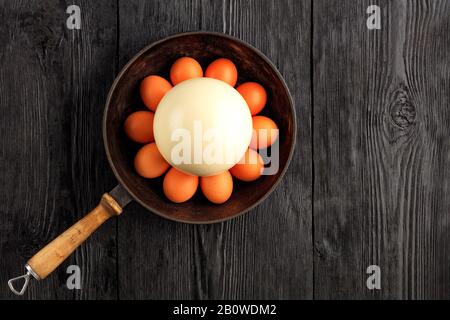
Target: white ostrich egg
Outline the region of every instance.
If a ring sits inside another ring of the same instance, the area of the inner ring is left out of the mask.
[[[156,145],[164,158],[173,166],[184,172],[199,176],[209,176],[218,174],[229,169],[243,157],[250,143],[252,135],[252,118],[248,106],[238,91],[225,82],[211,78],[195,78],[182,82],[171,89],[160,102],[155,113],[153,126]]]

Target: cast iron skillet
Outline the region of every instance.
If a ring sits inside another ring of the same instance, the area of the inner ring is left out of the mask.
[[[294,150],[296,133],[296,119],[294,106],[288,89],[282,77],[273,64],[258,50],[242,41],[224,34],[209,32],[191,32],[174,35],[156,42],[144,48],[125,65],[113,83],[107,98],[103,121],[103,138],[108,161],[120,184],[109,193],[104,194],[98,206],[82,219],[50,243],[30,259],[26,265],[27,273],[20,277],[12,279],[7,283],[15,294],[23,294],[31,276],[39,280],[45,278],[61,263],[105,221],[111,217],[120,214],[122,210],[130,201],[135,200],[147,209],[165,218],[180,222],[201,224],[218,222],[233,218],[246,212],[262,202],[274,189],[286,171]],[[145,179],[136,174],[133,165],[133,158],[139,146],[131,142],[124,136],[123,123],[128,115],[140,108],[145,110],[139,96],[139,85],[142,79],[152,73],[169,79],[170,67],[176,59],[183,56],[190,56],[199,61],[204,69],[211,62],[220,57],[228,58],[236,64],[239,74],[238,84],[248,81],[259,82],[266,90],[269,98],[261,115],[267,115],[275,121],[279,128],[279,169],[275,174],[263,176],[254,182],[240,182],[234,179],[234,190],[230,199],[222,205],[216,205],[209,202],[199,192],[190,200],[181,204],[175,204],[166,199],[162,192],[162,179]],[[13,283],[21,278],[25,278],[25,284],[21,291],[14,290]]]

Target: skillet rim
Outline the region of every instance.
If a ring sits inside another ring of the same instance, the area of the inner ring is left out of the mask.
[[[289,89],[283,77],[277,68],[268,57],[255,47],[242,40],[224,33],[208,31],[190,31],[171,35],[151,43],[143,48],[128,61],[122,68],[115,78],[109,90],[105,104],[102,123],[102,130],[103,142],[108,162],[110,167],[119,183],[133,199],[141,205],[147,210],[161,217],[172,221],[190,224],[212,224],[221,222],[236,218],[248,212],[263,202],[276,188],[281,181],[290,165],[294,152],[297,140],[297,117],[293,99]],[[106,131],[107,123],[107,116],[109,112],[112,96],[118,83],[125,73],[138,58],[143,54],[152,48],[166,41],[193,35],[206,35],[219,37],[228,39],[236,42],[240,45],[244,46],[251,50],[267,63],[279,79],[287,94],[290,108],[293,116],[293,136],[285,166],[276,180],[266,193],[252,205],[245,209],[240,211],[233,215],[220,219],[198,221],[179,219],[169,216],[153,208],[134,194],[132,190],[122,179],[116,168],[108,146],[108,139]]]

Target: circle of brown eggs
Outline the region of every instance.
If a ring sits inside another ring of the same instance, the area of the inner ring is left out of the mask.
[[[160,101],[167,92],[174,86],[185,80],[201,77],[215,78],[235,87],[238,79],[238,71],[234,63],[230,59],[220,58],[209,64],[204,73],[200,64],[194,59],[190,57],[181,57],[174,62],[170,71],[170,82],[159,75],[150,75],[144,78],[140,85],[140,96],[144,105],[149,109],[145,111],[135,111],[128,116],[124,124],[124,131],[129,139],[142,145],[134,157],[134,166],[137,173],[144,178],[153,179],[165,174],[162,187],[165,195],[171,202],[182,203],[192,198],[197,191],[199,185],[204,196],[213,203],[220,204],[226,202],[230,197],[233,191],[233,177],[242,181],[254,181],[260,177],[264,168],[264,161],[257,151],[271,146],[278,137],[278,128],[274,121],[265,116],[258,115],[263,109],[267,101],[267,93],[261,85],[255,82],[246,82],[239,85],[236,89],[242,96],[246,102],[252,115],[253,133],[250,144],[243,158],[229,170],[213,176],[199,177],[185,173],[173,167],[163,158],[154,141],[153,128],[154,114]],[[256,159],[256,161],[249,161],[249,159]]]

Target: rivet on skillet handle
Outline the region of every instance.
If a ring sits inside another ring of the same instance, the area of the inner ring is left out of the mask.
[[[52,272],[77,248],[102,224],[111,217],[121,215],[123,207],[132,200],[123,188],[119,185],[110,192],[103,195],[99,204],[89,213],[83,218],[48,244],[31,258],[26,265],[27,273],[23,275],[9,280],[8,285],[13,293],[17,295],[23,295],[29,283],[31,275],[37,280],[44,279]],[[24,279],[24,283],[20,291],[15,289],[14,284],[22,279]]]

